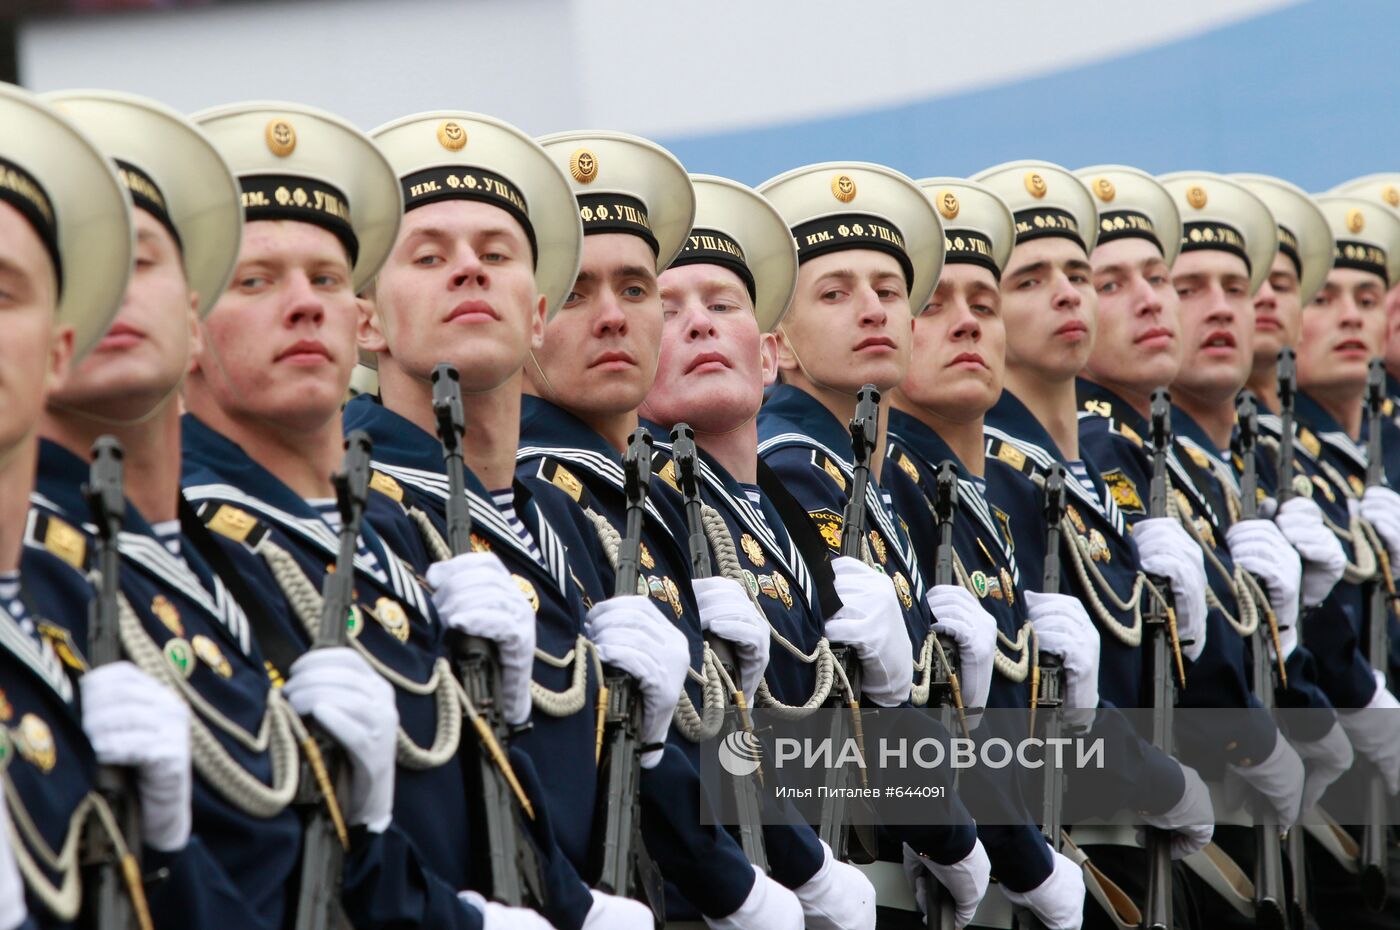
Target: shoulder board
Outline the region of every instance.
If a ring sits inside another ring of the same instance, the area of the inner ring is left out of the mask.
[[[916,464],[910,456],[902,450],[896,450],[895,459],[897,465],[909,478],[917,483],[920,481],[920,473]]]
[[[847,482],[844,474],[838,464],[830,459],[824,452],[813,450],[813,464],[821,468],[840,488],[844,492],[847,487]]]
[[[1298,434],[1298,440],[1313,458],[1317,458],[1321,452],[1321,442],[1317,436],[1310,430],[1306,428],[1300,428]]]
[[[1188,455],[1196,466],[1204,470],[1209,470],[1212,466],[1209,458],[1204,451],[1194,445],[1182,443]]]
[[[1140,435],[1128,425],[1120,422],[1116,424],[1117,432],[1134,443],[1138,447],[1143,447],[1144,443]]]
[[[32,545],[47,551],[81,572],[85,572],[88,567],[88,556],[87,537],[82,531],[47,511],[35,509],[27,541]]]
[[[368,487],[402,504],[404,494],[401,485],[392,477],[378,470],[373,470]]]
[[[589,498],[584,485],[576,475],[557,460],[547,457],[541,459],[538,476],[566,493],[576,502],[587,508]]]
[[[1387,396],[1382,403],[1382,413],[1387,416],[1389,416],[1395,411],[1395,405],[1393,399]]]
[[[89,665],[78,649],[69,630],[50,621],[40,620],[37,624],[37,629],[40,636],[49,643],[54,652],[68,669],[81,673],[89,670]]]
[[[677,493],[681,493],[678,482],[677,470],[673,460],[665,458],[664,465],[654,472],[655,476],[661,480]],[[654,467],[659,459],[665,457],[660,453],[656,453],[653,459]]]
[[[997,438],[991,438],[988,444],[988,456],[995,459],[1028,476],[1033,476],[1037,470],[1035,466],[1023,452],[1012,444]]]
[[[251,514],[229,504],[222,504],[212,501],[205,501],[197,509],[198,516],[210,530],[235,541],[254,547],[265,537],[268,531],[267,527]]]

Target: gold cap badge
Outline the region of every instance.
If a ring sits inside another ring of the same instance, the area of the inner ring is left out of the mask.
[[[857,190],[854,180],[846,174],[838,174],[831,180],[831,188],[834,198],[843,203],[849,203],[854,200]]]
[[[955,194],[951,191],[944,191],[938,197],[937,202],[939,211],[943,217],[950,220],[956,218],[960,210],[960,204]]]
[[[1347,229],[1353,233],[1359,233],[1365,228],[1365,220],[1363,212],[1358,209],[1350,209],[1346,215],[1346,221]]]
[[[1393,185],[1386,185],[1382,188],[1381,197],[1386,203],[1392,207],[1400,207],[1400,190]]]
[[[1189,205],[1196,209],[1201,209],[1205,207],[1208,199],[1205,191],[1201,186],[1193,185],[1187,189],[1185,196]]]
[[[1099,177],[1093,182],[1092,187],[1096,195],[1102,201],[1106,203],[1112,201],[1116,195],[1116,189],[1112,182],[1106,177]]]
[[[1044,198],[1047,194],[1048,188],[1047,184],[1043,176],[1037,172],[1027,172],[1024,178],[1024,184],[1028,192],[1034,197],[1038,199]]]
[[[265,139],[267,146],[272,153],[279,157],[288,157],[296,148],[296,134],[291,124],[283,118],[273,118],[265,127]]]
[[[581,184],[588,184],[597,178],[599,168],[596,156],[589,149],[579,149],[570,156],[569,165],[569,171],[574,180]]]
[[[458,122],[448,120],[441,123],[437,129],[437,137],[440,144],[449,151],[460,151],[467,143],[467,134],[465,130]]]

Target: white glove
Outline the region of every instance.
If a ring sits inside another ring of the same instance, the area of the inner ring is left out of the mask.
[[[1311,498],[1295,497],[1287,501],[1278,511],[1274,521],[1287,540],[1298,552],[1303,562],[1302,594],[1304,606],[1313,607],[1323,602],[1344,575],[1347,562],[1346,554],[1337,536],[1325,525],[1320,507]]]
[[[992,680],[997,637],[997,624],[995,618],[981,607],[975,596],[960,585],[937,585],[929,590],[925,599],[934,619],[932,630],[950,637],[957,643],[956,663],[964,707],[971,708],[985,708]]]
[[[496,555],[484,552],[470,552],[430,565],[426,579],[433,588],[432,600],[445,627],[490,640],[496,644],[500,670],[502,715],[509,725],[523,724],[529,717],[532,705],[530,691],[535,656],[536,617],[534,608]]]
[[[1354,761],[1353,747],[1339,721],[1320,739],[1313,741],[1294,741],[1293,746],[1305,763],[1306,775],[1300,810],[1305,813],[1314,807],[1329,786],[1351,767]]]
[[[1063,660],[1066,686],[1065,708],[1095,710],[1099,703],[1098,680],[1101,643],[1098,630],[1078,599],[1067,595],[1025,591],[1025,597],[1029,616],[1041,649],[1058,656]]]
[[[396,744],[399,719],[394,688],[368,665],[365,659],[348,646],[315,649],[301,655],[292,665],[282,692],[298,715],[314,718],[343,749],[351,764],[351,797],[341,799],[347,821],[353,825],[364,824],[373,833],[381,833],[391,822],[395,785]]]
[[[1167,811],[1159,814],[1143,814],[1142,819],[1147,825],[1171,832],[1171,859],[1182,859],[1202,849],[1210,842],[1213,835],[1215,816],[1209,791],[1195,768],[1178,763],[1185,777],[1184,793],[1175,805]],[[1145,846],[1144,839],[1140,832],[1138,841]]]
[[[657,610],[649,597],[637,595],[610,598],[597,604],[588,612],[585,623],[588,637],[594,644],[603,663],[615,666],[635,678],[643,703],[641,740],[646,744],[664,744],[689,667],[689,648],[685,635]],[[664,750],[656,749],[641,754],[642,768],[652,768],[660,762]]]
[[[83,728],[100,764],[136,768],[140,800],[142,837],[145,844],[162,852],[174,852],[186,846],[192,826],[191,791],[192,787],[189,708],[177,695],[127,661],[118,661],[93,670],[80,677]]]
[[[1178,635],[1184,655],[1193,661],[1200,656],[1205,646],[1207,609],[1206,604],[1207,583],[1201,549],[1174,518],[1162,517],[1142,520],[1133,525],[1133,536],[1139,551],[1141,564],[1145,572],[1167,578],[1173,593]]]
[[[1400,791],[1400,701],[1385,687],[1383,674],[1373,670],[1378,686],[1366,707],[1358,711],[1339,710],[1338,717],[1355,750],[1366,758],[1381,771],[1391,795]]]
[[[25,897],[25,887],[11,845],[11,832],[7,803],[0,797],[0,930],[16,930],[26,919],[28,915]]]
[[[1003,887],[1005,896],[1013,905],[1031,910],[1049,930],[1078,930],[1082,925],[1086,889],[1082,867],[1058,852],[1052,851],[1054,862],[1053,871],[1040,886],[1028,892],[1016,892]]]
[[[716,576],[691,581],[697,599],[702,629],[732,644],[739,667],[740,685],[751,707],[768,662],[772,630],[766,618],[741,585],[731,579]]]
[[[976,840],[972,851],[961,860],[950,865],[940,864],[918,854],[907,844],[903,844],[903,865],[906,878],[915,892],[916,901],[921,912],[927,915],[928,903],[919,879],[927,872],[953,896],[956,926],[963,927],[970,923],[988,887],[990,876],[990,861],[980,840]]]
[[[836,860],[826,842],[820,841],[824,856],[823,864],[811,879],[794,891],[802,906],[806,930],[876,930],[876,895],[872,884],[858,868]]]
[[[1372,524],[1388,551],[1392,554],[1392,559],[1400,555],[1400,495],[1389,488],[1381,486],[1374,486],[1366,488],[1359,504],[1359,512],[1362,517]]]
[[[1303,763],[1298,754],[1280,732],[1273,750],[1267,758],[1258,764],[1247,767],[1227,764],[1227,796],[1237,795],[1237,786],[1229,783],[1236,778],[1245,782],[1265,798],[1273,809],[1280,827],[1287,829],[1298,821],[1305,779]]]
[[[793,892],[765,875],[755,866],[756,881],[748,896],[736,911],[723,918],[704,917],[705,922],[711,930],[803,930],[804,920],[802,905]]]
[[[590,888],[593,904],[585,917],[582,930],[654,930],[655,920],[652,911],[644,904],[635,900],[607,894]]]
[[[1273,522],[1261,518],[1239,521],[1228,528],[1226,534],[1230,553],[1235,562],[1262,582],[1278,624],[1283,657],[1286,661],[1298,644],[1299,593],[1302,581],[1302,565],[1300,556],[1281,531]]]
[[[879,706],[896,706],[911,697],[913,675],[913,653],[901,606],[892,581],[882,573],[853,558],[843,556],[832,559],[834,586],[844,606],[826,621],[825,633],[832,643],[846,644],[855,650],[862,665],[862,692]]]
[[[483,930],[553,930],[552,924],[536,912],[527,909],[510,907],[487,900],[474,891],[463,891],[458,893],[458,898],[465,906],[473,908],[483,915]]]

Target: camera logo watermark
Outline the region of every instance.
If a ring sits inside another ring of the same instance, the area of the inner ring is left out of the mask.
[[[718,760],[723,770],[735,777],[747,777],[758,770],[762,762],[763,748],[757,736],[746,730],[736,730],[725,736],[718,746]]]

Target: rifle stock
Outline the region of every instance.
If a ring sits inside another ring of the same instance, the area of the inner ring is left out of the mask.
[[[150,930],[151,922],[137,857],[141,846],[139,801],[128,769],[102,765],[95,774],[95,790],[109,809],[121,835],[119,845],[96,816],[90,815],[83,834],[84,887],[82,924],[99,930]],[[125,507],[122,445],[114,437],[105,434],[94,443],[88,481],[83,490],[95,523],[100,582],[96,598],[91,604],[87,656],[92,669],[121,660],[118,613],[121,568],[118,538],[123,527]]]
[[[504,748],[509,730],[500,703],[500,666],[495,644],[485,638],[454,633],[449,637],[459,677],[467,698],[465,711],[478,739],[476,766],[490,866],[491,897],[507,905],[540,908],[545,904],[538,860],[529,838],[523,833],[511,799],[533,820],[533,807],[521,787]],[[467,503],[462,445],[465,426],[458,371],[450,363],[439,363],[432,372],[433,408],[448,481],[446,516],[448,545],[454,556],[471,551],[471,518]]]
[[[688,532],[687,541],[692,579],[707,578],[713,575],[708,540],[704,527],[703,506],[699,491],[698,454],[693,431],[686,423],[677,423],[671,431],[672,456],[683,498]],[[761,807],[754,782],[746,777],[731,779],[737,807],[740,843],[749,861],[767,874],[770,869],[761,827]],[[731,643],[706,632],[705,639],[734,686],[726,716],[730,718],[730,728],[753,732],[743,691],[737,660]],[[756,773],[762,777],[761,769]]]
[[[1360,877],[1363,899],[1371,910],[1379,912],[1384,908],[1388,896],[1387,849],[1390,830],[1387,817],[1389,797],[1382,774],[1374,770],[1368,781],[1366,799],[1366,820],[1362,836]],[[1372,668],[1388,678],[1389,656],[1389,612],[1394,593],[1390,570],[1389,554],[1382,547],[1377,553],[1377,576],[1367,583],[1367,658]],[[1369,369],[1366,400],[1368,425],[1366,479],[1367,488],[1386,485],[1382,452],[1382,407],[1384,399],[1384,368],[1381,359],[1372,359]]]
[[[1256,926],[1269,930],[1284,930],[1287,924],[1282,848],[1280,844],[1280,829],[1276,816],[1266,803],[1256,803],[1252,812],[1255,824],[1254,898]],[[1271,611],[1265,611],[1267,617],[1261,621],[1254,635],[1251,653],[1251,687],[1262,708],[1272,710],[1275,705],[1275,690],[1282,681],[1282,656],[1276,620]],[[1240,511],[1242,520],[1255,519],[1258,511],[1256,447],[1258,432],[1258,408],[1253,396],[1248,390],[1241,392],[1237,404],[1238,444],[1242,462]],[[1269,657],[1271,647],[1278,654],[1279,677]]]
[[[599,780],[606,793],[600,812],[604,819],[600,872],[596,887],[605,892],[626,897],[637,897],[650,906],[659,926],[664,920],[664,900],[659,877],[640,839],[640,758],[644,748],[640,743],[642,706],[632,677],[610,667],[605,670],[607,750],[603,757]],[[651,477],[652,437],[643,427],[632,432],[624,458],[626,510],[624,531],[620,541],[615,574],[614,596],[637,595],[640,576],[640,551],[647,495]]]
[[[311,806],[305,825],[295,930],[327,930],[348,926],[348,920],[340,905],[339,889],[344,855],[349,847],[348,833],[338,799],[349,796],[349,769],[341,749],[315,721],[306,721],[310,738],[303,744],[304,768],[301,793]],[[312,649],[343,647],[348,640],[348,625],[354,617],[354,561],[369,484],[371,443],[367,433],[357,430],[347,435],[342,470],[332,477],[341,522],[335,571],[326,574],[322,587],[323,606]]]
[[[1172,722],[1175,699],[1175,684],[1172,667],[1176,635],[1174,618],[1170,605],[1163,605],[1154,597],[1150,607],[1144,614],[1143,623],[1150,636],[1150,652],[1148,668],[1153,699],[1152,742],[1161,751],[1170,755],[1173,749]],[[1172,930],[1173,883],[1169,832],[1149,825],[1145,828],[1148,859],[1144,924],[1145,930]],[[1166,391],[1159,389],[1153,393],[1151,401],[1151,457],[1152,465],[1149,498],[1149,518],[1167,516],[1167,456],[1171,441],[1170,401]],[[1169,590],[1165,581],[1159,578],[1152,581],[1170,598]]]

